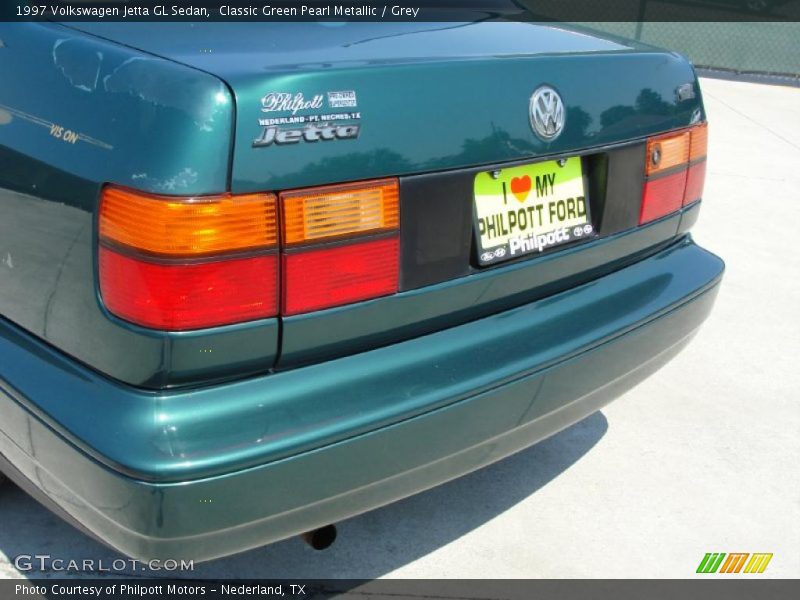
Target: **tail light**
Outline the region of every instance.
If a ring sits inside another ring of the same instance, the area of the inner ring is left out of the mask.
[[[667,171],[676,167],[685,167],[690,155],[690,133],[686,131],[682,133],[648,139],[647,152],[646,174],[650,176]]]
[[[399,187],[396,178],[291,191],[280,194],[282,219],[280,225],[283,248],[279,249],[278,198],[271,194],[255,194],[194,197],[157,196],[112,186],[104,188],[100,202],[98,263],[100,294],[109,312],[138,325],[163,330],[197,329],[275,316],[299,314],[395,293],[398,288],[399,262]]]
[[[302,313],[395,293],[398,288],[399,258],[399,187],[396,178],[336,186],[329,186],[280,193],[284,247],[282,254],[282,313],[288,315]]]
[[[267,194],[230,195],[184,198],[148,195],[121,188],[105,187],[103,194],[99,222],[101,235],[104,239],[149,253],[181,257],[215,254],[226,252],[274,248],[277,242],[275,195]]]
[[[283,240],[286,245],[318,241],[357,234],[364,234],[398,230],[399,223],[398,180],[381,180],[371,182],[320,187],[281,193],[283,229]]]
[[[273,316],[277,313],[277,256],[257,256],[238,259],[218,260],[196,263],[159,263],[128,256],[101,246],[99,253],[101,293],[108,309],[122,318],[146,327],[165,330],[195,329]]]
[[[646,178],[643,190],[639,223],[644,224],[672,213],[701,198],[705,178],[707,145],[707,122],[687,130],[656,137],[648,140],[645,172]]]
[[[103,190],[99,214],[99,284],[103,301],[110,312],[139,325],[166,330],[194,329],[275,316],[278,311],[278,272],[276,198],[270,194],[230,195],[185,198],[151,195],[109,186]]]
[[[685,206],[701,198],[704,186],[707,161],[708,125],[705,123],[696,127],[691,130],[691,142],[689,164],[687,175],[686,189],[684,195],[683,205]]]
[[[399,240],[396,236],[383,239],[357,242],[326,248],[306,250],[302,252],[283,254],[283,314],[290,315],[336,306],[395,293],[398,286],[398,272]]]

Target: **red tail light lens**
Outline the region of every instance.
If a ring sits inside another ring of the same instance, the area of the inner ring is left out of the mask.
[[[701,198],[703,192],[705,179],[707,162],[703,159],[702,161],[689,167],[686,180],[686,186],[683,201],[684,206],[693,202]]]
[[[331,307],[396,293],[398,288],[399,256],[399,238],[392,238],[357,242],[339,246],[283,254],[283,314],[292,315]]]
[[[181,330],[202,328],[268,317],[277,315],[277,294],[278,260],[277,254],[188,264],[159,263],[126,256],[105,247],[99,247],[100,290],[107,309],[122,318],[143,326],[163,330]]]
[[[676,211],[682,207],[686,175],[686,171],[679,172],[645,182],[639,222],[641,224],[647,223]]]

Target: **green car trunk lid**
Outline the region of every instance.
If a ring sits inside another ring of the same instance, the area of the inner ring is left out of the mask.
[[[389,297],[282,319],[278,368],[296,366],[383,345],[467,321],[565,289],[631,262],[678,235],[681,216],[677,215],[642,229],[610,224],[609,212],[636,213],[641,192],[635,171],[641,169],[642,141],[649,135],[686,126],[703,117],[700,94],[691,64],[676,54],[644,46],[595,37],[580,29],[491,19],[480,23],[409,23],[185,24],[76,23],[69,26],[211,73],[228,84],[237,104],[229,186],[234,193],[270,191],[382,177],[400,176],[403,260],[401,266],[401,293]],[[408,248],[419,248],[420,225],[431,213],[450,214],[455,224],[447,235],[471,245],[471,189],[452,185],[447,173],[460,174],[462,185],[482,169],[571,155],[592,156],[586,160],[594,218],[605,221],[595,242],[537,258],[479,270],[468,247],[448,271],[425,272],[426,266],[407,259]],[[529,112],[530,95],[543,83],[557,89],[567,110],[564,132],[553,141],[543,141],[532,130]],[[325,140],[275,144],[269,126],[304,128],[309,116],[358,127],[356,134]],[[688,83],[695,93],[679,97],[677,90]]]

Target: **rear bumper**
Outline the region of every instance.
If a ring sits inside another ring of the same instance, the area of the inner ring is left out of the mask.
[[[593,282],[543,300],[441,332],[329,362],[231,384],[174,393],[154,393],[115,385],[43,346],[6,323],[0,323],[0,453],[7,468],[99,538],[125,554],[138,558],[214,558],[268,543],[358,514],[436,485],[507,456],[586,417],[663,365],[689,341],[712,307],[724,268],[722,261],[686,238],[646,259]]]

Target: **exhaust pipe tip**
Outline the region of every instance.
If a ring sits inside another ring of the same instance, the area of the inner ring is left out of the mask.
[[[337,537],[337,528],[333,525],[327,525],[320,528],[301,534],[302,539],[315,550],[323,550],[328,548],[333,544]]]

